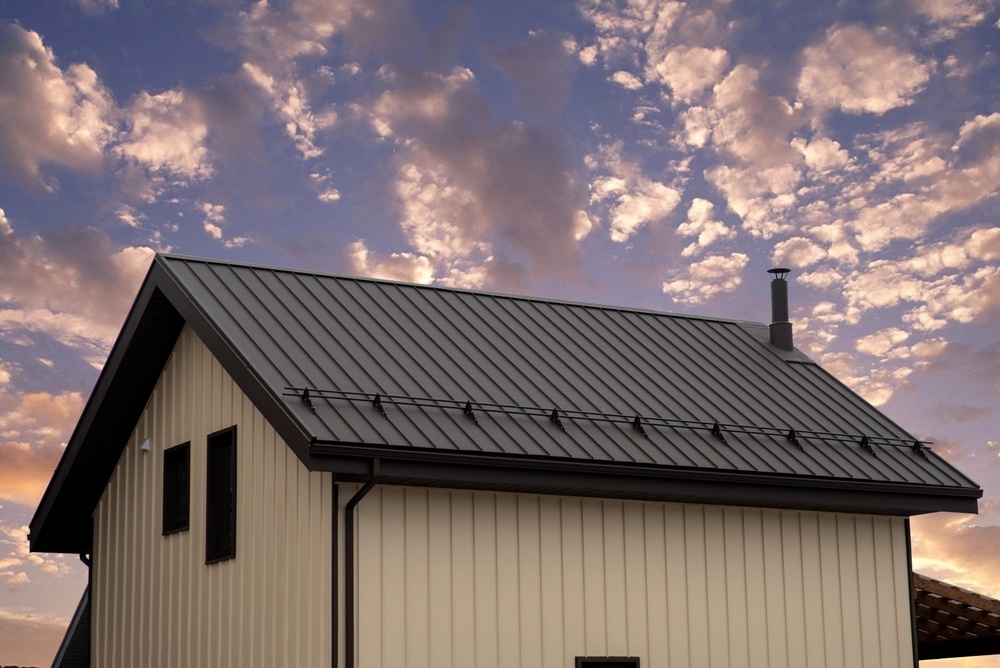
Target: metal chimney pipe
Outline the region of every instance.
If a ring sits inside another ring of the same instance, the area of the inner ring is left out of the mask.
[[[788,293],[788,285],[785,278],[791,269],[778,267],[767,270],[773,277],[771,284],[772,321],[769,327],[771,344],[780,349],[789,351],[793,350],[792,324],[789,320]]]

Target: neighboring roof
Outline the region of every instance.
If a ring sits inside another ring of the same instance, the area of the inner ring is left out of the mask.
[[[90,634],[91,622],[90,589],[88,584],[67,629],[52,664],[52,668],[90,668]]]
[[[305,464],[311,469],[333,471],[341,481],[370,478],[376,457],[382,482],[901,514],[946,510],[975,513],[980,487],[925,448],[916,452],[910,435],[797,350],[787,353],[769,344],[767,325],[431,287],[158,255],[30,527],[33,550],[77,551],[89,533],[88,519],[183,325],[189,324]]]
[[[921,660],[1000,654],[1000,601],[914,572],[913,579],[918,655]]]

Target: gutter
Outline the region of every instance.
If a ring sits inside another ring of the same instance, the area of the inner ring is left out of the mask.
[[[344,510],[345,518],[345,661],[344,668],[354,668],[356,662],[355,633],[355,598],[357,585],[354,574],[355,564],[355,511],[356,507],[378,482],[380,477],[380,462],[379,458],[373,458],[371,466],[371,476],[347,503]],[[336,664],[336,655],[333,662]]]

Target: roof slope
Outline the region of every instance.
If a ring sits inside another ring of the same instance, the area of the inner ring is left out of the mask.
[[[157,258],[53,481],[56,488],[87,449],[86,421],[97,419],[114,396],[146,387],[104,391],[126,372],[152,384],[162,368],[161,350],[178,330],[170,310],[195,330],[308,467],[334,471],[344,480],[370,475],[377,457],[383,481],[590,493],[900,513],[952,510],[974,511],[981,489],[929,450],[913,451],[914,438],[798,351],[788,353],[769,345],[766,325],[342,277],[161,255]],[[170,321],[162,340],[135,348],[128,335],[153,316]],[[41,521],[58,494],[50,487],[35,519]]]
[[[918,651],[920,660],[1000,654],[1000,601],[918,573],[913,573],[913,582]]]

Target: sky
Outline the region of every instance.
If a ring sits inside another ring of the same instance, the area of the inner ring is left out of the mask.
[[[48,665],[86,583],[86,569],[74,555],[28,554],[28,523],[155,252],[766,322],[770,319],[768,267],[787,266],[796,345],[983,486],[979,516],[935,514],[912,520],[915,570],[1000,598],[1000,183],[1000,4],[996,0],[680,1],[656,0],[303,0],[242,2],[234,0],[7,0],[0,3],[0,663]],[[990,666],[983,659],[930,665]]]

